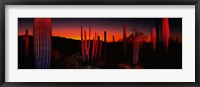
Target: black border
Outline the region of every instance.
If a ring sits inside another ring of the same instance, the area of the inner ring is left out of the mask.
[[[200,87],[199,77],[199,63],[200,63],[198,51],[199,51],[199,42],[200,42],[199,38],[200,30],[199,32],[200,26],[200,0],[0,0],[0,49],[0,86],[3,87],[29,87],[27,86],[34,87],[36,86],[39,87],[82,87],[80,86],[87,87],[95,87],[93,86],[100,87],[104,86],[107,87],[113,86],[118,87]],[[195,5],[195,54],[195,82],[152,82],[154,83],[148,82],[117,82],[119,83],[113,82],[89,82],[85,83],[81,82],[51,82],[53,83],[47,82],[18,82],[5,82],[5,5]]]

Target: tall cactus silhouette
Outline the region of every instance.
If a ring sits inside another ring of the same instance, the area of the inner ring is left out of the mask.
[[[29,55],[29,39],[28,30],[26,28],[25,35],[25,57],[26,63],[28,61]]]
[[[151,39],[152,47],[152,51],[155,52],[156,48],[156,30],[153,26],[151,33]]]
[[[98,51],[99,55],[98,53],[98,58],[101,58],[101,54],[102,46],[102,41],[100,40],[100,36],[98,36],[99,49]]]
[[[96,35],[95,46],[95,58],[99,57],[98,56],[98,49],[99,51],[98,44],[99,46],[98,39],[98,34]]]
[[[107,54],[106,55],[107,51],[106,53],[107,49],[107,45],[106,47],[107,42],[106,39],[107,39],[106,35],[106,31],[104,31],[104,58],[108,57],[106,56]]]
[[[93,41],[92,50],[92,59],[94,59],[95,51],[95,38],[93,37],[92,43]]]
[[[49,18],[35,18],[34,21],[33,35],[34,39],[34,54],[36,61],[36,67],[39,69],[45,69],[50,68],[51,53],[52,51],[52,20]]]
[[[126,45],[127,41],[126,38],[126,25],[124,23],[123,28],[123,41],[124,53],[126,56],[126,48],[127,50]]]
[[[111,42],[115,42],[114,37],[113,35],[112,38],[113,41]]]
[[[162,21],[162,41],[164,45],[166,51],[168,49],[169,41],[170,30],[169,29],[169,23],[168,18],[163,18]]]

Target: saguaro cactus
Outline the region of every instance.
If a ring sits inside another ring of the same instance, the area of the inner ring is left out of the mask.
[[[104,57],[105,59],[107,54],[106,53],[107,48],[106,43],[107,43],[106,38],[107,38],[106,35],[106,31],[104,31]]]
[[[151,33],[151,39],[152,47],[152,51],[155,52],[156,46],[156,30],[153,26]]]
[[[34,21],[33,38],[34,36],[34,54],[36,61],[36,67],[39,69],[46,69],[50,67],[51,54],[52,50],[52,20],[49,18],[35,18]]]
[[[106,35],[106,31],[104,31],[104,42],[106,43],[107,42],[106,39],[107,38]]]
[[[26,28],[25,35],[25,60],[28,61],[29,53],[29,39],[28,30]]]
[[[169,23],[168,18],[163,18],[162,21],[162,41],[164,45],[166,51],[168,49],[169,41],[170,30],[169,29]]]
[[[123,30],[123,41],[124,53],[126,56],[126,41],[127,43],[126,36],[126,25],[124,23]]]

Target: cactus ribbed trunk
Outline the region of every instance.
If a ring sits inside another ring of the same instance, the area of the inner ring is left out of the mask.
[[[153,26],[151,33],[151,39],[152,47],[152,51],[155,52],[156,46],[156,30]]]
[[[34,54],[36,61],[36,68],[41,69],[46,69],[50,68],[51,53],[52,51],[52,20],[49,18],[35,18],[34,21],[33,38],[34,36]]]
[[[25,57],[26,63],[28,61],[29,55],[29,39],[28,30],[26,28],[25,37]]]
[[[85,53],[84,54],[88,61],[88,57],[87,53],[88,55],[87,46],[88,46],[87,41],[87,34],[85,30],[84,31],[84,43],[85,47],[84,45],[84,51]]]
[[[168,49],[169,41],[170,30],[169,29],[169,23],[168,18],[163,18],[162,21],[162,41],[164,45],[166,51]]]

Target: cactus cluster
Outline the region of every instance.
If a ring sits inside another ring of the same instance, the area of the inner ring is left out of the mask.
[[[93,39],[91,41],[91,27],[89,27],[89,38],[87,38],[87,33],[84,29],[83,31],[83,27],[81,25],[81,47],[82,55],[82,59],[85,60],[89,61],[91,58],[91,60],[96,59],[101,57],[102,45],[102,41],[100,40],[100,36],[97,36],[99,35],[95,32]],[[84,30],[84,35],[83,33]]]

